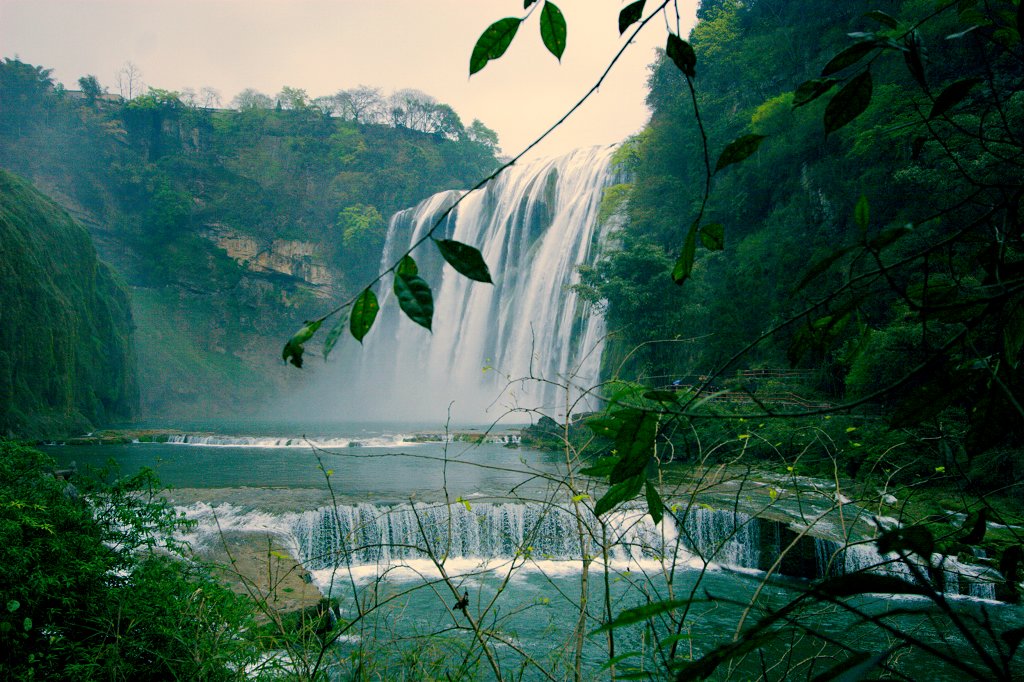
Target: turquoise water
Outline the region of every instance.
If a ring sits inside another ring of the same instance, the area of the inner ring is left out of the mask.
[[[435,674],[467,672],[485,679],[493,676],[464,615],[454,607],[457,594],[469,594],[469,610],[505,677],[570,679],[583,576],[579,539],[567,490],[561,485],[564,455],[507,447],[502,443],[410,443],[403,440],[424,425],[341,425],[313,428],[242,424],[219,428],[201,424],[181,443],[46,448],[63,466],[75,461],[80,473],[114,459],[125,473],[147,465],[172,487],[176,505],[200,524],[189,539],[198,545],[218,541],[219,532],[274,532],[312,570],[317,586],[338,599],[340,620],[353,623],[333,649],[339,656],[372,654],[378,662],[407,663],[414,653],[436,661]],[[732,639],[749,603],[748,625],[796,595],[797,584],[762,584],[763,572],[733,570],[718,556],[709,565],[693,552],[676,548],[681,537],[672,524],[655,525],[639,510],[606,515],[603,525],[584,513],[587,552],[591,555],[583,658],[590,678],[605,679],[610,648],[607,632],[594,633],[611,615],[646,602],[670,598],[694,600],[681,627],[657,616],[652,627],[639,624],[615,629],[614,655],[630,654],[617,667],[664,671],[668,647],[658,645],[674,634],[677,658],[698,655]],[[816,655],[836,651],[803,632],[770,641],[761,652],[743,658],[737,675],[743,680],[796,665],[805,677]],[[895,640],[876,628],[860,625],[836,606],[821,606],[804,616],[809,624],[859,651],[880,652],[892,647]],[[929,625],[934,609],[927,601],[865,598],[859,603],[873,612],[908,611],[894,618],[920,625],[919,635],[944,647],[962,647],[962,637],[941,618]],[[965,618],[1024,625],[1019,608],[961,599],[955,603]],[[933,679],[962,680],[963,674],[908,651],[899,657],[899,668],[909,674],[926,664]],[[349,677],[352,667],[340,662],[335,671],[339,680]],[[828,668],[828,659],[819,659],[811,677]],[[328,480],[338,507],[329,507]],[[609,548],[607,564],[599,547],[604,540]],[[957,656],[970,659],[965,648]]]

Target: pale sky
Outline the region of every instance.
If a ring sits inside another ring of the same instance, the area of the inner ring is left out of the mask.
[[[117,92],[116,74],[129,60],[137,66],[146,85],[171,90],[216,88],[226,105],[247,86],[273,96],[285,85],[305,89],[311,98],[364,84],[381,88],[385,94],[401,88],[417,88],[452,106],[467,125],[476,117],[498,132],[504,153],[516,154],[569,109],[592,85],[625,40],[618,37],[617,16],[625,0],[556,0],[568,23],[567,45],[561,64],[544,49],[538,32],[539,10],[524,22],[507,53],[470,79],[467,66],[475,41],[490,23],[506,16],[523,16],[523,0],[0,0],[0,55],[53,69],[53,78],[76,90],[79,76],[94,74],[110,92]],[[594,98],[536,152],[543,154],[562,153],[576,147],[620,141],[644,126],[649,114],[644,102],[648,66],[665,40],[665,20],[657,19],[648,26]],[[697,0],[678,1],[684,37],[692,26]]]

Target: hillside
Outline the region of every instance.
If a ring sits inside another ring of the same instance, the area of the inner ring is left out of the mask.
[[[118,277],[98,259],[87,232],[51,201],[18,177],[0,170],[0,435],[41,436],[89,430],[95,425],[133,418],[138,401],[128,292]]]
[[[471,185],[495,166],[496,138],[481,122],[465,127],[451,109],[418,92],[401,91],[374,117],[337,111],[297,89],[285,88],[288,99],[273,107],[268,99],[240,103],[240,110],[203,108],[172,92],[152,88],[131,100],[66,91],[53,82],[47,69],[7,58],[0,66],[0,166],[29,178],[88,227],[100,254],[128,283],[137,326],[142,420],[235,416],[256,412],[290,386],[300,386],[305,377],[280,367],[280,344],[296,327],[375,273],[387,227],[387,216],[438,191]]]

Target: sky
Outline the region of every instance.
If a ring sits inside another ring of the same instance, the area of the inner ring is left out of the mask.
[[[625,41],[617,30],[618,11],[627,3],[614,0],[556,0],[568,23],[567,46],[560,64],[543,46],[539,33],[539,9],[523,23],[507,53],[470,78],[468,67],[473,44],[488,25],[506,16],[524,16],[523,0],[0,0],[0,55],[53,69],[52,77],[74,90],[81,75],[95,75],[110,92],[118,92],[116,73],[131,61],[146,85],[169,90],[216,88],[226,106],[244,88],[253,88],[272,96],[286,86],[305,89],[311,98],[364,84],[381,88],[385,94],[404,88],[416,88],[453,107],[466,125],[478,118],[498,133],[504,154],[515,155],[553,124],[589,90]],[[618,142],[641,129],[650,115],[644,103],[648,66],[665,40],[665,19],[657,18],[640,35],[592,100],[531,154],[556,155],[577,147]],[[680,0],[680,30],[685,37],[693,23],[697,0]]]

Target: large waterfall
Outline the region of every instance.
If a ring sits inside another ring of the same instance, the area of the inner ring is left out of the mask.
[[[401,315],[387,278],[380,287],[381,315],[361,350],[350,339],[345,349],[344,375],[335,381],[342,392],[338,416],[359,419],[398,419],[444,421],[449,403],[458,422],[485,422],[498,418],[511,408],[540,409],[553,416],[564,415],[568,385],[570,401],[598,381],[604,324],[573,291],[577,267],[595,260],[602,236],[597,213],[604,189],[615,180],[611,162],[614,146],[579,150],[559,158],[534,160],[511,167],[483,189],[466,196],[434,236],[459,241],[479,248],[492,274],[494,286],[472,282],[445,265],[429,240],[413,253],[421,275],[432,287],[435,304],[432,334]],[[390,268],[397,256],[424,235],[461,193],[444,191],[392,217],[380,269]],[[573,407],[573,411],[594,408],[592,404]]]

